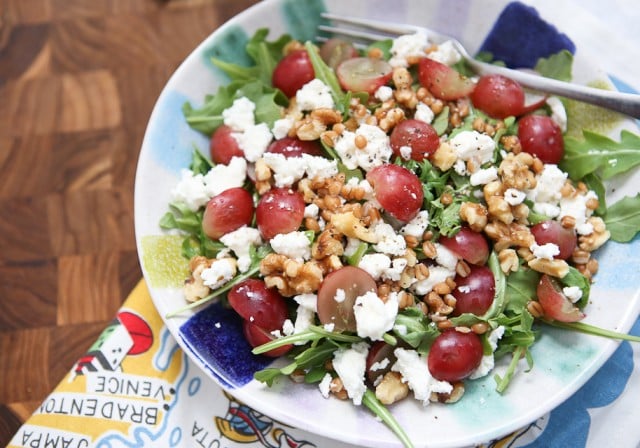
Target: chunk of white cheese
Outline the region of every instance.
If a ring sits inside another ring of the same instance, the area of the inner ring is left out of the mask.
[[[355,405],[360,405],[362,402],[362,398],[367,388],[365,384],[365,380],[366,358],[368,353],[369,345],[364,342],[354,343],[350,348],[341,348],[336,351],[332,362],[334,369],[340,378],[347,393]]]
[[[428,405],[430,397],[432,393],[449,393],[454,389],[449,382],[437,380],[432,376],[428,368],[428,363],[424,356],[419,355],[418,351],[400,348],[393,350],[397,360],[391,368],[392,370],[400,373],[402,377],[402,381],[406,383],[413,392],[416,399],[422,402],[424,406]]]
[[[309,259],[311,255],[311,242],[304,232],[298,231],[294,231],[284,234],[278,234],[273,238],[269,242],[275,253],[283,255],[300,262],[302,262]]]
[[[226,283],[234,277],[236,273],[236,263],[233,259],[226,258],[214,260],[210,267],[203,270],[200,275],[203,281],[204,285],[212,289],[218,288]]]
[[[429,44],[427,36],[425,32],[417,32],[415,33],[402,35],[393,40],[390,51],[391,57],[388,63],[393,67],[408,67],[408,58],[423,57],[427,55],[425,51]]]
[[[358,336],[365,338],[369,338],[374,341],[378,340],[382,340],[385,333],[393,328],[398,309],[398,298],[397,293],[393,292],[389,294],[385,302],[375,293],[370,291],[356,298],[354,306],[354,311]]]
[[[344,131],[336,141],[334,148],[344,165],[349,169],[355,169],[359,167],[366,171],[368,171],[375,167],[389,162],[393,154],[390,144],[389,136],[381,129],[377,126],[365,124],[361,124],[355,132],[348,131]],[[365,138],[367,143],[364,148],[358,148],[355,143],[356,136],[361,136]]]
[[[495,142],[491,137],[473,130],[474,131],[461,131],[448,141],[459,161],[470,162],[477,170],[483,164],[494,161]],[[454,167],[461,172],[458,173],[462,175],[468,174],[466,164],[458,164]]]
[[[330,88],[319,79],[315,78],[307,83],[300,89],[296,92],[296,101],[298,108],[302,111],[309,111],[321,108],[333,109],[335,105]]]
[[[247,163],[245,159],[241,157],[233,157],[227,165],[219,164],[215,165],[204,177],[205,189],[208,196],[213,197],[228,189],[242,187],[246,179],[247,171]]]
[[[236,256],[238,268],[240,272],[245,272],[249,269],[251,262],[250,255],[249,255],[251,246],[258,246],[262,244],[262,240],[258,229],[246,226],[243,226],[238,229],[222,236],[220,240],[223,244],[233,251]]]

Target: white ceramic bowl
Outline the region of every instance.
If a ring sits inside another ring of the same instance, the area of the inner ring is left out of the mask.
[[[479,49],[508,2],[502,0],[453,2],[446,0],[347,1],[335,0],[318,1],[271,0],[260,3],[240,14],[217,30],[193,51],[168,82],[156,104],[148,126],[139,160],[135,190],[135,227],[141,265],[153,300],[161,316],[173,311],[183,303],[180,285],[186,272],[186,261],[178,255],[180,238],[163,232],[158,224],[169,203],[170,191],[178,181],[180,169],[188,167],[194,146],[208,154],[208,139],[189,128],[180,109],[186,100],[197,106],[227,78],[208,61],[211,55],[234,58],[243,52],[243,44],[256,29],[267,26],[271,29],[270,39],[286,32],[301,40],[313,39],[321,10],[351,15],[431,26],[459,38],[472,53]],[[432,404],[426,408],[411,399],[393,406],[393,413],[417,446],[456,447],[489,441],[525,426],[563,402],[593,375],[617,347],[615,342],[583,335],[545,329],[544,335],[532,350],[536,365],[530,373],[519,372],[503,396],[495,392],[494,380],[490,377],[468,382],[465,397],[455,405]],[[253,372],[265,366],[265,359],[251,357],[235,320],[219,308],[213,307],[166,320],[166,325],[192,360],[223,388],[258,411],[287,424],[345,442],[372,447],[400,446],[397,438],[366,409],[354,407],[350,402],[322,398],[316,386],[293,385],[285,379],[271,388],[251,379]],[[598,253],[601,268],[593,287],[587,322],[617,331],[627,331],[637,317],[640,305],[637,287],[640,283],[640,240],[627,244],[610,243]],[[530,37],[521,31],[533,28],[529,18],[515,17],[499,23],[517,27],[524,43],[512,38],[499,39],[505,53],[527,58],[550,42],[558,42],[558,35],[552,29],[547,37],[538,30]],[[578,53],[574,65],[574,81],[608,83],[606,76]],[[617,197],[638,191],[627,175],[611,195]],[[630,123],[614,123],[609,128],[613,136]],[[224,331],[214,331],[218,322]],[[496,371],[501,372],[505,367],[499,364]]]

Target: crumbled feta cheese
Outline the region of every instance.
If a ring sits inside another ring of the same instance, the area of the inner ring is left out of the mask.
[[[470,162],[477,169],[482,165],[494,160],[495,141],[490,136],[475,131],[462,131],[448,141],[459,161]],[[465,165],[464,172],[468,171]]]
[[[246,178],[247,168],[246,160],[240,157],[233,157],[228,165],[218,164],[215,166],[204,176],[200,174],[195,175],[191,170],[181,170],[181,179],[171,192],[172,200],[178,202],[184,203],[190,210],[195,211],[206,204],[210,199],[228,189],[232,188],[243,187]]]
[[[564,295],[573,303],[575,303],[579,301],[582,297],[582,290],[577,286],[572,286],[568,287],[564,287],[563,290]]]
[[[304,213],[304,217],[307,218],[317,218],[317,217],[319,213],[319,207],[315,204],[311,203],[313,204],[308,204],[305,208]]]
[[[257,246],[263,244],[258,229],[246,226],[243,226],[238,229],[222,236],[219,241],[233,251],[237,258],[237,264],[240,272],[245,272],[249,269],[251,262],[249,252],[251,246]]]
[[[400,152],[401,157],[405,160],[410,160],[412,155],[412,148],[409,146],[404,145],[406,146],[401,146],[399,150]]]
[[[406,242],[403,236],[396,233],[392,226],[382,221],[380,221],[371,228],[378,242],[373,247],[375,251],[393,255],[403,255],[406,249]]]
[[[247,161],[254,162],[258,160],[265,152],[271,142],[273,137],[266,123],[260,123],[258,124],[247,128],[242,132],[232,132],[231,136],[237,141],[238,145],[243,152]]]
[[[223,120],[224,124],[230,127],[234,131],[239,132],[243,132],[247,129],[255,125],[255,116],[254,118],[255,105],[252,101],[245,97],[237,98],[233,103],[232,106],[222,111]]]
[[[458,291],[464,294],[471,292],[471,286],[467,285],[461,285],[457,287],[457,289]]]
[[[302,158],[306,161],[306,175],[311,179],[325,179],[338,174],[337,161],[318,156],[314,156],[306,154],[303,154]]]
[[[396,258],[392,260],[392,264],[390,268],[385,271],[382,276],[382,280],[399,281],[402,274],[408,263],[407,259],[400,257],[401,258]]]
[[[293,323],[290,319],[286,319],[283,324],[282,330],[281,334],[277,329],[275,332],[270,332],[276,337],[281,337],[282,334],[286,335],[284,336],[289,336],[295,333],[295,327]]]
[[[295,122],[294,118],[289,116],[284,117],[275,121],[271,131],[275,139],[281,139],[287,136],[290,130],[292,129]]]
[[[429,44],[427,36],[425,32],[417,32],[415,33],[402,35],[393,40],[390,51],[391,57],[389,60],[389,64],[393,67],[408,67],[408,58],[423,57],[426,55],[425,50]]]
[[[359,248],[361,243],[363,243],[360,239],[356,238],[351,238],[347,237],[347,243],[344,249],[344,255],[348,257],[349,257],[355,254]]]
[[[498,179],[498,173],[497,168],[493,166],[485,169],[479,169],[473,173],[470,177],[470,183],[472,186],[485,185],[493,181]]]
[[[311,255],[311,242],[304,232],[298,231],[294,231],[286,234],[278,234],[273,238],[269,242],[275,253],[283,255],[301,262],[309,259]]]
[[[306,330],[315,323],[315,317],[316,315],[314,311],[300,304],[297,309],[296,314],[296,318],[294,326],[294,330],[293,334],[297,334]],[[302,345],[306,344],[306,341],[300,341],[294,344],[297,345]]]
[[[336,351],[332,362],[334,369],[340,378],[347,393],[355,405],[360,405],[362,402],[362,398],[366,390],[365,380],[366,358],[368,353],[369,345],[363,341],[352,345],[350,349],[341,348]]]
[[[305,154],[299,157],[285,157],[283,154],[266,152],[262,155],[262,159],[268,167],[272,170],[276,187],[284,187],[292,185],[306,175],[309,179],[318,178],[327,178],[333,176],[338,173],[337,162],[322,157]]]
[[[374,254],[367,254],[362,257],[358,263],[358,267],[364,270],[372,276],[375,280],[379,280],[383,275],[391,266],[391,259],[387,255],[379,253]]]
[[[383,85],[378,88],[375,92],[374,97],[382,102],[387,101],[393,98],[393,90],[390,86]]]
[[[400,230],[400,234],[408,236],[412,236],[421,240],[426,229],[429,223],[429,214],[427,210],[421,210],[415,217],[403,226]]]
[[[218,288],[226,283],[234,277],[236,273],[236,264],[235,259],[225,258],[223,259],[217,259],[213,261],[210,267],[203,270],[200,275],[203,281],[204,285],[212,289]]]
[[[484,355],[481,359],[481,363],[471,374],[469,378],[471,379],[475,379],[483,377],[490,373],[493,369],[495,364],[494,356],[493,352],[496,350],[499,338],[500,340],[504,334],[505,330],[505,326],[499,326],[491,332],[487,338],[487,341],[491,347],[492,353],[488,355]]]
[[[193,171],[186,169],[181,169],[181,178],[177,185],[172,189],[171,193],[172,202],[179,202],[184,204],[192,211],[196,211],[207,203],[211,196],[207,192],[204,180],[204,176],[201,174],[194,175]]]
[[[431,266],[429,269],[429,276],[425,279],[417,281],[411,286],[417,295],[426,295],[431,291],[436,284],[446,281],[447,278],[454,278],[456,274],[455,270],[453,270],[440,266]]]
[[[366,171],[383,164],[389,162],[393,154],[390,144],[389,137],[384,131],[377,126],[365,124],[361,124],[355,132],[348,131],[344,131],[336,142],[334,148],[344,164],[349,169],[355,169],[360,167]],[[367,140],[367,145],[362,149],[358,148],[355,143],[355,139],[358,135],[362,136]]]
[[[560,128],[563,134],[567,131],[567,115],[566,110],[563,103],[559,98],[554,96],[551,96],[546,99],[547,104],[551,110],[551,118]]]
[[[431,124],[435,117],[434,113],[431,108],[427,105],[423,103],[418,103],[414,114],[414,118],[421,121]]]
[[[506,202],[510,205],[515,206],[521,204],[526,199],[526,194],[523,192],[514,188],[508,188],[504,193],[504,198]]]
[[[319,79],[316,78],[305,84],[296,94],[296,101],[298,108],[302,111],[310,111],[315,109],[324,108],[333,109],[335,105],[333,99],[330,88]]]
[[[533,254],[535,258],[542,259],[553,260],[554,257],[560,253],[559,246],[553,243],[548,243],[541,245],[534,243],[529,248]]]
[[[283,154],[266,152],[262,155],[262,159],[271,170],[273,174],[273,178],[277,187],[282,187],[291,186],[305,175],[307,162],[301,157],[294,157],[286,158]]]
[[[374,341],[383,339],[383,335],[388,331],[392,329],[398,312],[398,297],[397,293],[393,292],[389,294],[385,302],[375,293],[370,291],[356,298],[354,306],[354,311],[356,322],[357,334],[361,337],[367,337]]]
[[[329,332],[333,332],[335,327],[335,324],[333,323],[327,323],[323,325],[323,327],[324,329]]]
[[[430,397],[432,393],[450,393],[453,389],[452,385],[445,381],[435,380],[429,371],[427,360],[416,351],[400,348],[398,348],[393,351],[397,359],[391,369],[400,373],[402,377],[402,381],[406,383],[413,392],[416,399],[422,402],[424,406],[428,405],[430,401]]]
[[[335,293],[334,300],[338,303],[343,303],[346,298],[346,294],[344,290],[345,289],[338,288]]]
[[[431,59],[446,65],[451,66],[455,64],[461,60],[461,55],[455,47],[453,41],[448,40],[438,45],[436,51],[431,51],[427,53],[427,57]]]
[[[435,243],[436,253],[436,261],[439,265],[444,267],[452,271],[456,269],[459,257],[453,252],[441,244],[439,243]]]
[[[577,194],[572,197],[561,198],[559,204],[560,208],[559,219],[569,215],[575,219],[575,227],[578,234],[583,235],[587,235],[593,232],[593,225],[587,222],[588,217],[592,215],[593,211],[587,207],[587,202],[592,199],[597,199],[597,195],[592,191],[589,191],[585,194]]]
[[[323,377],[319,384],[319,389],[321,393],[321,395],[325,398],[329,398],[330,392],[330,388],[332,380],[332,376],[328,373],[326,373]]]
[[[370,366],[370,370],[375,372],[376,371],[385,369],[389,366],[390,362],[389,358],[385,358],[380,361],[378,361],[374,363]]]
[[[213,197],[228,189],[242,187],[245,181],[247,173],[247,163],[245,159],[241,157],[233,157],[227,165],[219,164],[215,165],[204,177],[205,188],[208,196]]]
[[[568,175],[560,170],[555,164],[545,164],[542,172],[536,178],[536,187],[526,191],[527,199],[531,200],[534,204],[533,208],[535,212],[540,213],[552,218],[557,216],[560,212],[558,204],[562,197],[561,190],[564,185]]]

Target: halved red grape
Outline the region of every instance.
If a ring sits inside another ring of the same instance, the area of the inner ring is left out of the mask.
[[[286,188],[273,188],[261,197],[256,208],[256,220],[258,229],[263,239],[268,240],[272,239],[276,234],[283,234],[298,230],[304,217],[305,202],[302,196],[299,192]]]
[[[321,45],[319,53],[324,62],[329,66],[335,70],[343,61],[353,58],[358,57],[359,55],[358,51],[352,43],[339,38],[331,38]]]
[[[276,338],[274,335],[247,320],[243,320],[243,333],[247,341],[252,347],[256,347],[272,341]],[[270,357],[279,357],[284,355],[290,351],[293,347],[292,343],[276,348],[261,354]]]
[[[577,245],[577,236],[575,231],[572,227],[571,229],[564,228],[560,222],[553,220],[549,220],[537,224],[532,227],[531,231],[538,245],[543,245],[548,243],[552,243],[558,246],[559,250],[559,254],[555,258],[567,260],[572,255]]]
[[[519,119],[518,124],[518,136],[523,151],[536,156],[543,162],[549,164],[558,164],[564,155],[564,144],[561,127],[549,117],[544,115],[527,115]]]
[[[363,57],[349,59],[344,61],[337,67],[336,71],[341,87],[348,91],[373,93],[380,87],[388,83],[392,76],[392,68],[390,64],[382,59],[376,59]]]
[[[303,140],[293,137],[285,137],[281,139],[275,140],[267,147],[267,152],[281,154],[286,157],[299,157],[305,154],[316,156],[322,156],[323,154],[322,147],[318,140]]]
[[[424,196],[422,185],[419,179],[414,173],[407,169],[398,165],[392,164],[384,164],[374,168],[367,173],[366,177],[373,187],[375,197],[381,205],[390,215],[399,220],[405,222],[409,221],[416,216],[421,208]]]
[[[228,300],[230,305],[242,318],[267,331],[281,330],[285,321],[288,317],[288,312],[285,299],[281,296],[277,290],[267,287],[264,281],[257,279],[248,279],[232,287],[228,294]]]
[[[466,261],[473,264],[480,265],[484,265],[489,257],[489,246],[484,236],[480,233],[474,231],[464,225],[455,235],[448,237],[443,235],[439,237],[439,242],[444,246]]]
[[[484,266],[471,265],[469,274],[465,277],[458,275],[455,278],[456,287],[452,293],[456,300],[454,314],[459,315],[465,313],[471,313],[480,316],[484,314],[490,307],[493,302],[495,293],[495,279],[493,274],[489,268]]]
[[[240,148],[236,139],[231,135],[233,131],[228,125],[220,125],[214,132],[210,141],[210,153],[212,161],[218,164],[228,164],[233,157],[244,157],[244,151]]]
[[[586,315],[570,301],[562,291],[560,286],[556,280],[544,273],[541,277],[537,287],[537,292],[538,300],[544,311],[545,317],[562,322],[574,322],[582,320]]]
[[[249,225],[253,217],[254,209],[253,199],[250,193],[243,188],[239,187],[226,190],[210,199],[207,204],[203,215],[202,226],[203,232],[210,238],[216,240],[225,234],[233,231],[245,225]]]
[[[408,119],[402,121],[395,126],[390,136],[390,144],[395,156],[402,156],[401,151],[402,146],[406,146],[411,148],[411,159],[417,161],[421,161],[428,158],[437,150],[440,145],[440,140],[438,135],[433,126],[423,121],[414,119]]]
[[[292,98],[301,87],[315,78],[315,73],[308,54],[306,50],[301,49],[293,51],[279,61],[273,72],[272,79],[273,86],[281,90],[288,98]]]
[[[431,375],[438,380],[453,382],[459,381],[469,376],[480,364],[483,354],[483,348],[479,336],[472,332],[465,333],[454,330],[447,330],[437,337],[432,345],[428,354],[428,365]]]
[[[420,60],[418,68],[418,76],[420,84],[431,92],[435,97],[446,101],[459,99],[470,94],[473,90],[475,86],[472,80],[463,76],[453,68],[434,60],[428,58],[424,58]]]
[[[494,74],[490,74],[481,77],[477,83],[475,88],[471,94],[471,99],[474,106],[492,117],[501,119],[511,116],[518,116],[524,113],[525,94],[523,88],[515,81],[502,75]]]
[[[391,366],[395,363],[396,357],[393,352],[396,347],[390,345],[383,341],[375,341],[370,348],[366,360],[366,373],[368,381],[374,384],[379,377],[391,370]],[[386,364],[386,367],[381,367],[382,362]],[[380,368],[373,369],[374,366]]]
[[[322,324],[334,324],[334,331],[356,331],[356,321],[354,311],[354,306],[356,298],[370,291],[377,292],[377,285],[372,276],[362,269],[352,266],[345,266],[330,273],[325,277],[318,290],[317,309],[318,318]]]

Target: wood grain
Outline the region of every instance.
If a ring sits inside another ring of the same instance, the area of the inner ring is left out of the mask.
[[[141,276],[135,246],[133,226],[133,186],[138,153],[152,107],[170,75],[198,43],[229,18],[257,1],[253,0],[0,0],[0,299],[3,311],[0,315],[0,446],[6,443],[102,331]]]

